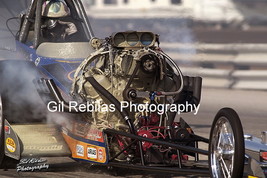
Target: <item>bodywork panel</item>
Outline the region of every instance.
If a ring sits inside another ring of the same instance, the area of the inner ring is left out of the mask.
[[[23,146],[22,147],[21,152],[21,156],[25,157],[28,156],[69,156],[70,152],[67,145],[62,137],[60,132],[58,128],[56,126],[52,125],[40,124],[36,124],[38,125],[13,125],[12,127],[19,137]]]
[[[20,141],[17,135],[13,129],[10,125],[6,119],[5,121],[4,132],[5,154],[5,155],[9,157],[14,159],[19,160],[21,156],[22,147],[21,146]]]

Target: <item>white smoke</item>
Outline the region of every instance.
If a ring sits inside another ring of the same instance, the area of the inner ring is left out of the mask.
[[[0,87],[1,91],[1,97],[3,98],[4,114],[7,119],[12,122],[21,122],[34,121],[32,122],[38,121],[44,119],[46,114],[46,110],[45,106],[37,92],[33,81],[38,75],[37,71],[33,68],[34,66],[25,61],[6,60],[0,62],[0,79],[1,83]]]

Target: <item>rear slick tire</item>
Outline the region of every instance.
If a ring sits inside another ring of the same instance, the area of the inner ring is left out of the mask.
[[[210,134],[209,155],[209,162],[210,176],[213,178],[239,178],[243,177],[244,163],[245,151],[243,130],[240,119],[237,113],[233,109],[229,108],[223,108],[216,115],[212,125]]]

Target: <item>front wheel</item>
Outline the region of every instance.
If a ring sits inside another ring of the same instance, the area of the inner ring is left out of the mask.
[[[245,152],[243,131],[240,119],[236,112],[230,108],[223,108],[216,115],[212,125],[210,134],[209,155],[209,163],[210,173],[212,178],[239,178],[243,177],[244,162],[244,158]]]

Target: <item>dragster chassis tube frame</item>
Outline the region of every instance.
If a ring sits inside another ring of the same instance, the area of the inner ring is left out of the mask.
[[[187,175],[198,175],[209,176],[209,170],[207,169],[193,169],[189,168],[185,169],[186,168],[182,168],[174,167],[176,168],[153,166],[147,166],[132,164],[123,163],[115,162],[109,162],[108,165],[111,166],[115,167],[128,168],[140,170],[152,171],[172,173]]]
[[[139,170],[154,171],[164,172],[182,174],[187,175],[191,174],[196,175],[209,175],[209,169],[205,168],[194,169],[190,167],[183,168],[175,167],[170,167],[152,166],[146,165],[134,164],[122,163],[113,161],[114,159],[115,158],[111,158],[108,163],[109,166],[137,169]],[[164,141],[152,139],[124,132],[119,131],[112,129],[107,129],[103,130],[103,132],[108,135],[117,135],[124,136],[130,138],[134,140],[132,144],[137,141],[142,142],[142,141],[149,142],[154,144],[167,146],[170,147],[184,151],[197,153],[205,155],[208,155],[208,151],[202,150],[197,148],[186,146],[184,146]],[[199,139],[199,141],[207,142],[209,140],[196,135],[196,139]]]
[[[85,26],[87,29],[87,31],[86,32],[90,40],[91,39],[94,37],[94,34],[88,18],[86,15],[86,12],[82,4],[81,0],[76,0],[74,1],[73,1],[75,5],[76,5],[79,10],[79,12],[83,19],[85,24]]]
[[[81,112],[70,108],[68,103],[64,100],[55,83],[52,79],[43,79],[45,82],[49,90],[52,95],[52,97],[57,101],[55,102],[62,103],[63,103],[64,111],[69,111],[71,113],[83,113]]]
[[[136,169],[146,169],[144,158],[142,145],[142,141],[144,141],[152,143],[158,145],[162,145],[174,148],[182,151],[191,152],[199,154],[208,155],[208,151],[193,147],[180,145],[178,144],[172,143],[165,141],[157,140],[138,136],[131,120],[128,115],[128,114],[125,110],[121,111],[120,110],[120,102],[108,91],[103,87],[92,77],[85,78],[97,91],[98,92],[111,102],[113,103],[127,123],[130,129],[131,133],[121,132],[116,130],[110,129],[105,129],[104,132],[105,134],[125,136],[138,141],[138,144],[141,157],[141,165],[135,165]],[[56,100],[58,102],[63,102],[64,104],[64,108],[70,109],[67,103],[63,98],[57,88],[57,87],[52,79],[47,80],[46,78],[45,80],[48,88],[53,96]],[[196,140],[201,141],[209,144],[209,140],[200,136],[194,135]],[[194,171],[191,168],[189,172],[181,168],[178,169],[182,169],[178,173],[181,173],[181,171],[185,173],[189,173],[191,172],[198,173],[199,169]],[[115,164],[118,166],[121,164],[117,163],[113,163],[112,161],[109,163]],[[200,171],[200,173],[206,174],[208,172],[204,171]],[[170,171],[168,167],[165,171]],[[153,169],[150,167],[148,167],[148,169]],[[164,172],[163,168],[160,169]],[[176,172],[178,171],[173,171]]]
[[[191,152],[197,153],[205,155],[208,155],[209,153],[208,151],[197,148],[192,147],[188,146],[179,145],[179,144],[172,143],[165,141],[157,140],[144,137],[128,133],[119,131],[112,129],[105,129],[104,132],[106,134],[115,135],[119,135],[123,136],[140,141],[143,141],[152,143],[158,145],[162,145],[174,148],[182,151]]]

